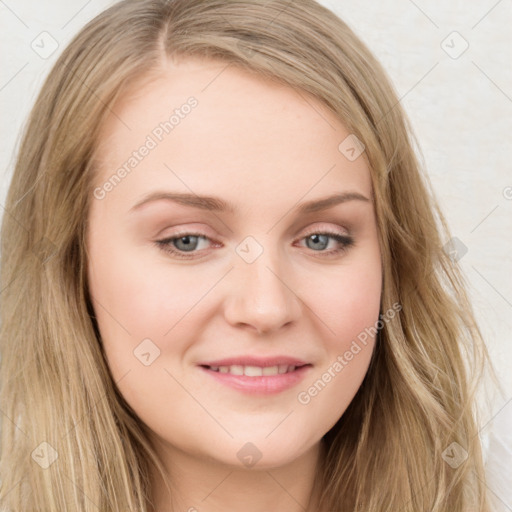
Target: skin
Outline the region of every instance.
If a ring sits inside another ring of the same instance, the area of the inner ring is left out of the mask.
[[[291,512],[315,509],[318,489],[314,485],[315,467],[323,461],[322,436],[332,428],[351,402],[367,371],[375,342],[373,338],[306,404],[297,399],[346,352],[359,334],[378,320],[381,290],[381,260],[369,170],[364,155],[350,162],[337,147],[350,133],[326,107],[307,93],[259,77],[222,62],[188,59],[166,62],[158,72],[121,97],[103,128],[94,185],[99,188],[171,113],[193,95],[199,103],[130,173],[101,199],[91,199],[87,244],[89,284],[96,316],[111,373],[122,395],[147,427],[172,481],[172,498],[155,474],[154,486],[155,510],[212,512],[230,510],[259,511],[286,510]],[[312,364],[305,378],[292,388],[273,395],[249,395],[219,383],[197,366],[198,362],[246,354],[263,356],[286,355],[300,358]],[[235,213],[204,210],[161,199],[130,210],[154,190],[216,196],[233,205]],[[300,214],[297,204],[345,191],[358,192],[370,201],[351,200],[322,211]],[[142,363],[133,353],[144,339],[151,339],[150,354],[160,354],[149,366]],[[236,246],[251,235],[250,252],[261,246],[262,253],[250,264],[240,256]],[[250,468],[236,454],[250,441],[262,458]],[[176,236],[173,248],[194,257],[180,260],[154,242]],[[333,238],[312,236],[326,231],[352,237],[354,245],[345,249]],[[187,252],[179,238],[188,232],[208,237],[187,239],[194,252]]]

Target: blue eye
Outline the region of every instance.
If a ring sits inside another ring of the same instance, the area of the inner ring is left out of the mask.
[[[185,235],[171,239],[172,242],[176,249],[180,251],[190,252],[196,250],[198,245],[201,238],[207,239],[198,235],[189,234]]]
[[[320,249],[323,247],[325,249],[329,244],[329,240],[332,239],[343,246],[345,249],[354,242],[352,238],[348,237],[337,234],[323,233],[316,233],[306,236],[305,238],[306,241],[313,241],[313,247],[309,246],[309,248]],[[314,245],[318,245],[315,248]],[[320,245],[322,247],[317,247]],[[326,252],[331,252],[330,250]]]
[[[159,248],[165,252],[182,259],[189,259],[194,258],[193,254],[189,254],[197,251],[200,240],[209,240],[209,238],[198,233],[184,233],[176,236],[157,241],[155,242]]]
[[[345,252],[355,244],[354,239],[350,236],[327,232],[315,232],[307,235],[299,240],[307,240],[307,245],[313,252],[317,252],[326,257],[335,256]],[[199,233],[183,233],[181,234],[154,242],[160,249],[169,254],[180,259],[188,259],[197,258],[194,253],[198,252],[198,245],[200,245],[200,241],[207,241],[211,239]],[[332,239],[339,245],[337,247],[328,251],[325,251]]]

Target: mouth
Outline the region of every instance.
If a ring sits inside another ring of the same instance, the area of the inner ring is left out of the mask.
[[[207,376],[223,386],[229,387],[239,392],[255,395],[265,395],[276,394],[296,386],[309,372],[313,365],[311,364],[283,364],[268,366],[246,365],[237,364],[225,365],[210,365],[202,364],[198,366]]]
[[[305,366],[312,366],[309,364],[301,364],[297,365],[279,364],[280,365],[268,366],[240,365],[219,366],[199,365],[206,369],[223,374],[227,374],[241,376],[252,377],[273,376],[291,373]]]

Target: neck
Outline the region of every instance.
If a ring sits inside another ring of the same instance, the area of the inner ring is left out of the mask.
[[[320,442],[295,460],[282,466],[265,469],[233,467],[210,459],[195,457],[173,447],[160,447],[159,452],[165,454],[163,461],[167,470],[170,493],[159,474],[153,471],[153,507],[150,512],[224,512],[228,510],[242,510],[246,512],[269,512],[286,510],[288,512],[317,512],[320,489],[316,480],[317,468],[322,464],[325,453],[324,443]]]

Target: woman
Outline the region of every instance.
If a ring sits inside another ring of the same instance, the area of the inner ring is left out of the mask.
[[[2,335],[2,506],[7,510],[193,510],[424,511],[489,511],[473,395],[487,355],[456,264],[442,248],[451,237],[416,161],[405,116],[381,67],[345,24],[316,2],[188,0],[119,2],[89,23],[66,49],[51,72],[32,112],[10,188],[2,230]]]

